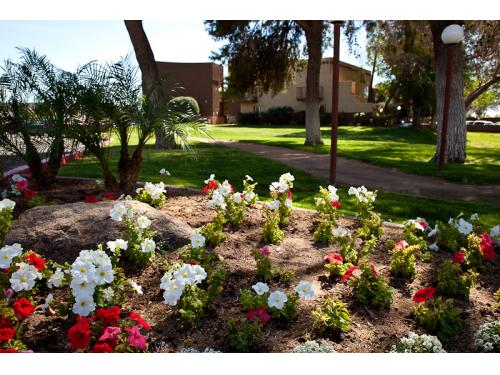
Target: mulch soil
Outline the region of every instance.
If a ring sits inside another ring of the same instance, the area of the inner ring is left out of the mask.
[[[295,271],[296,279],[288,285],[269,282],[271,290],[292,291],[299,280],[307,280],[313,283],[316,295],[312,301],[301,301],[297,319],[289,323],[271,321],[264,329],[264,334],[255,348],[255,352],[290,352],[295,346],[308,340],[328,340],[338,352],[385,352],[409,332],[426,333],[413,324],[412,313],[415,304],[410,297],[420,288],[435,286],[437,271],[441,262],[452,257],[451,253],[438,252],[427,262],[418,261],[416,277],[411,281],[390,277],[389,266],[390,258],[387,241],[391,239],[397,241],[402,238],[402,229],[393,225],[385,225],[383,235],[375,251],[369,258],[379,272],[386,276],[394,290],[393,303],[389,309],[376,309],[362,305],[354,299],[349,286],[330,278],[324,266],[323,256],[339,249],[338,245],[320,246],[314,243],[312,236],[317,218],[314,212],[295,209],[288,226],[284,228],[285,238],[282,244],[271,247],[271,259],[276,268],[284,267],[288,271]],[[244,222],[237,228],[226,228],[227,240],[216,248],[211,250],[223,258],[229,271],[221,296],[208,310],[199,327],[190,329],[183,328],[176,308],[164,304],[159,284],[162,275],[161,267],[165,259],[158,256],[155,262],[140,272],[131,267],[125,269],[133,279],[143,287],[144,295],[139,295],[131,293],[124,307],[139,313],[153,328],[150,338],[150,349],[159,352],[176,352],[187,347],[193,347],[203,350],[206,346],[224,351],[224,337],[227,321],[232,318],[239,319],[245,316],[239,304],[239,289],[248,289],[259,280],[256,275],[256,265],[250,251],[260,246],[262,215],[259,204],[248,209]],[[493,312],[495,302],[493,294],[500,286],[500,261],[489,262],[486,271],[479,276],[477,285],[471,291],[469,300],[454,300],[463,311],[463,329],[453,337],[443,342],[444,349],[451,352],[475,352],[474,335],[479,326],[485,322],[498,319],[500,314]],[[73,324],[73,319],[56,315],[48,316],[38,313],[29,318],[23,340],[34,352],[61,352],[70,351],[66,337],[66,330]],[[215,212],[206,206],[206,196],[192,190],[171,187],[167,194],[167,205],[162,210],[167,214],[185,221],[193,227],[198,227],[210,222]],[[321,334],[312,327],[311,311],[322,296],[329,294],[340,298],[348,305],[353,321],[350,332],[338,334]],[[67,203],[83,200],[86,194],[99,193],[91,181],[61,180],[51,188],[39,191],[53,203]],[[340,217],[338,225],[349,228],[355,228],[356,220]],[[180,260],[176,251],[162,255],[173,261]],[[15,215],[19,214],[28,207],[17,205]],[[55,295],[56,300],[63,297],[64,291],[58,291]]]

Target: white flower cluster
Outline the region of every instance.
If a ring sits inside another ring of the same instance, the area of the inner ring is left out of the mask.
[[[267,207],[272,211],[279,209],[280,205],[280,201],[278,200],[274,200],[272,201],[267,203]]]
[[[42,275],[34,266],[27,263],[18,263],[15,265],[19,268],[11,275],[10,281],[12,289],[16,292],[23,291],[21,290],[27,291],[31,290],[34,286],[37,279],[42,279]]]
[[[335,353],[334,347],[326,341],[306,341],[305,343],[295,346],[292,351],[294,353]]]
[[[375,202],[376,198],[376,192],[370,191],[368,190],[363,186],[356,188],[351,186],[348,191],[349,196],[350,195],[354,195],[357,200],[361,203],[371,203]]]
[[[124,218],[131,219],[133,218],[135,214],[133,209],[129,207],[126,206],[126,205],[119,201],[111,208],[110,212],[110,216],[113,221],[121,222]]]
[[[4,210],[5,209],[11,209],[13,210],[16,204],[15,202],[9,199],[5,198],[0,201],[0,212]]]
[[[128,241],[123,240],[123,239],[120,238],[113,241],[107,241],[107,248],[113,253],[118,249],[125,251],[128,247]]]
[[[172,306],[176,305],[184,290],[186,285],[195,285],[200,283],[207,278],[207,274],[203,267],[199,265],[184,264],[181,266],[177,264],[168,271],[161,279],[160,288],[164,290],[163,296],[164,298],[164,303]]]
[[[481,325],[476,333],[476,337],[475,344],[480,347],[487,351],[494,352],[500,352],[500,320],[495,321],[487,323]]]
[[[136,191],[137,194],[140,194],[143,190],[150,196],[152,200],[159,200],[166,191],[165,186],[166,185],[162,182],[155,184],[150,182],[146,182],[144,186],[144,188],[138,188]]]
[[[496,226],[492,228],[491,227],[490,233],[490,237],[495,238],[495,237],[499,237],[500,235],[500,225],[498,225]]]
[[[466,236],[470,234],[473,230],[473,225],[469,222],[461,218],[458,221],[455,219],[450,218],[448,222],[448,223],[456,227],[460,233]]]
[[[328,189],[328,197],[327,195],[328,200],[328,204],[332,204],[330,203],[333,202],[339,201],[340,198],[337,193],[337,188],[329,184]],[[324,198],[315,198],[315,202],[316,206],[319,206],[327,204],[327,203]]]
[[[227,206],[224,196],[220,193],[219,189],[215,189],[217,190],[214,190],[211,197],[208,201],[207,203],[209,207],[213,207],[214,208],[218,207],[224,210],[228,207]]]
[[[17,187],[17,183],[25,180],[27,179],[18,174],[14,174],[10,179],[11,183],[11,193],[17,196],[21,196],[22,194],[22,193]],[[1,207],[0,210],[1,212]]]
[[[48,287],[51,288],[55,287],[59,287],[62,285],[65,274],[62,270],[61,268],[57,268],[53,274],[49,279],[47,283]]]
[[[267,302],[269,308],[275,308],[281,310],[284,306],[288,299],[287,295],[281,291],[277,290],[270,293],[268,297]],[[295,289],[296,292],[302,300],[308,300],[314,298],[314,292],[312,288],[312,283],[305,281],[301,281]],[[270,291],[269,287],[266,283],[258,282],[251,287],[257,295],[262,296]]]
[[[70,271],[72,278],[70,285],[75,301],[72,311],[79,316],[88,316],[91,312],[95,310],[96,306],[93,298],[96,287],[112,283],[114,276],[114,271],[109,257],[103,250],[82,250],[77,258],[73,263]]]
[[[9,268],[11,264],[14,257],[17,257],[21,255],[23,250],[22,246],[17,243],[15,243],[11,245],[7,245],[1,248],[0,249],[0,267],[1,269],[5,269]]]
[[[208,207],[218,207],[224,210],[227,208],[226,199],[230,194],[233,201],[238,200],[239,199],[234,197],[237,195],[241,198],[241,193],[232,194],[233,188],[228,180],[224,180],[216,189],[212,191],[211,196],[208,202]],[[209,182],[214,180],[215,176],[214,174],[211,174],[208,180],[204,180],[205,184],[208,184]]]
[[[408,227],[412,225],[418,230],[425,231],[424,225],[423,227],[421,223],[421,222],[425,222],[427,221],[423,218],[417,217],[416,219],[412,219],[408,220],[405,224],[405,226],[409,226]]]
[[[204,247],[206,240],[206,238],[198,231],[200,230],[195,230],[191,237],[191,246],[196,249],[196,248],[200,248]]]
[[[165,168],[161,168],[159,172],[162,175],[171,176],[171,173],[167,170]]]
[[[335,227],[332,232],[334,236],[339,238],[344,237],[349,235],[349,230],[343,227]]]
[[[441,343],[437,337],[425,334],[419,335],[413,332],[410,332],[407,337],[400,338],[400,343],[397,345],[393,345],[390,351],[392,353],[447,353],[443,348]]]

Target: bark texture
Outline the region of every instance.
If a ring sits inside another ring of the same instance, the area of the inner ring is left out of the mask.
[[[322,144],[320,128],[320,117],[319,113],[320,105],[320,73],[322,57],[323,21],[298,21],[299,26],[304,30],[306,37],[308,56],[306,83],[306,134],[305,145],[317,145]]]
[[[451,78],[450,96],[448,120],[448,126],[446,154],[445,162],[458,163],[464,163],[466,159],[466,139],[467,129],[465,123],[464,84],[464,55],[463,44],[453,46],[453,62]],[[447,47],[441,40],[441,34],[444,28],[449,25],[455,23],[461,24],[461,21],[430,21],[433,38],[435,65],[436,105],[436,114],[435,118],[437,122],[438,134],[438,139],[436,149],[436,153],[431,161],[437,161],[440,151],[440,147],[441,133],[443,118],[444,94],[446,81]]]

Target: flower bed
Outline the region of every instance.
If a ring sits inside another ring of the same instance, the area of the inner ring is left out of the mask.
[[[327,245],[317,243],[312,236],[319,222],[318,213],[294,209],[287,225],[282,227],[285,239],[278,245],[271,245],[265,252],[276,272],[267,283],[271,292],[278,290],[292,296],[300,281],[310,281],[315,297],[298,302],[298,316],[288,322],[278,318],[267,319],[260,335],[252,347],[252,351],[271,352],[290,352],[299,345],[311,340],[328,343],[337,352],[388,352],[412,331],[421,334],[428,333],[416,325],[412,316],[416,303],[412,298],[419,290],[435,286],[440,267],[445,260],[458,262],[462,257],[456,257],[454,252],[433,252],[429,260],[422,260],[422,254],[416,254],[415,275],[411,278],[391,276],[392,252],[407,247],[399,244],[405,234],[403,228],[383,225],[381,237],[368,255],[367,267],[373,266],[376,274],[387,280],[392,289],[392,302],[389,307],[377,308],[361,303],[354,295],[350,280],[343,282],[341,276],[332,274],[325,266],[325,256],[342,251],[340,242]],[[134,282],[127,290],[125,301],[121,306],[121,334],[133,335],[131,341],[142,347],[142,335],[148,338],[148,351],[177,352],[191,347],[203,352],[207,347],[225,351],[225,336],[228,321],[245,319],[247,311],[241,307],[240,294],[242,290],[252,291],[252,286],[265,280],[258,277],[254,251],[263,247],[262,237],[263,209],[259,203],[248,207],[244,221],[237,227],[225,226],[224,233],[227,239],[210,252],[225,263],[226,277],[221,295],[207,306],[198,325],[192,329],[182,325],[178,307],[165,304],[164,291],[160,287],[160,281],[165,274],[165,262],[171,265],[184,263],[181,253],[188,250],[189,245],[179,251],[167,253],[158,252],[150,264],[140,271],[130,272],[126,275]],[[500,272],[500,264],[496,261],[485,263],[485,269],[478,277],[476,286],[470,289],[469,300],[462,298],[453,299],[454,304],[463,311],[462,326],[458,334],[441,341],[446,352],[482,351],[475,341],[477,331],[482,324],[499,319],[499,314],[493,310],[495,299],[493,294]],[[22,340],[28,349],[38,352],[59,352],[72,351],[67,332],[77,323],[74,316],[41,312],[46,295],[41,295],[36,298],[36,310],[25,319]],[[186,222],[196,229],[207,224],[214,218],[214,210],[207,207],[207,196],[184,189],[167,189],[166,202],[161,211]],[[311,314],[319,302],[328,294],[343,300],[351,316],[350,330],[333,334],[326,330],[314,329]],[[75,190],[75,182],[62,182],[51,190],[42,192],[47,200],[60,203],[84,200],[88,194],[102,196],[102,191],[96,190],[93,182],[79,182]],[[153,330],[138,331],[128,317],[131,312],[138,313]],[[357,220],[339,217],[335,225],[355,231]],[[60,289],[53,292],[54,301],[71,298],[71,290]],[[291,274],[292,280],[280,277],[280,268]],[[259,319],[266,315],[260,311],[255,311],[250,315]],[[86,333],[87,321],[76,328]],[[15,207],[15,216],[28,207]],[[349,279],[357,276],[357,270],[352,270]],[[109,350],[102,345],[95,350]]]

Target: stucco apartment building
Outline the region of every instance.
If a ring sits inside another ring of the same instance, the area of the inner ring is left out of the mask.
[[[213,123],[220,122],[219,115],[222,109],[222,98],[220,90],[223,83],[223,66],[211,62],[201,63],[158,62],[157,62],[159,74],[164,77],[169,88],[174,88],[173,96],[190,96],[195,98],[199,104],[201,116],[207,118],[208,122]]]
[[[374,107],[374,103],[368,103],[367,100],[369,85],[371,75],[370,71],[344,62],[340,62],[339,79],[339,112],[354,113],[364,112],[371,113]],[[269,93],[254,96],[250,96],[239,102],[240,111],[244,113],[249,112],[265,111],[273,107],[278,107],[287,106],[291,107],[296,111],[305,111],[306,81],[306,69],[296,72],[295,80],[283,91],[273,96]],[[323,58],[320,72],[320,103],[321,109],[325,112],[331,112],[333,63],[331,58]],[[237,101],[232,101],[231,106],[237,105]]]

